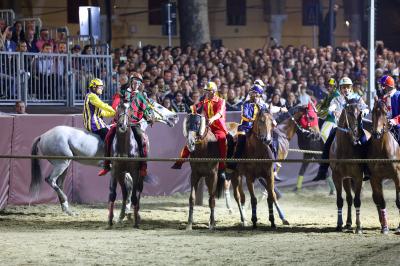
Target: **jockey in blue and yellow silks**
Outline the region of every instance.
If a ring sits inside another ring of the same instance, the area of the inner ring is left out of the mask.
[[[242,107],[241,122],[238,128],[238,138],[235,151],[233,158],[241,158],[243,154],[245,148],[246,142],[246,134],[250,132],[253,127],[253,124],[256,119],[258,113],[267,110],[268,106],[259,100],[263,92],[263,88],[259,85],[253,85],[250,91],[250,99],[244,102]],[[238,163],[228,163],[228,172],[231,172],[236,169]]]
[[[84,125],[87,130],[96,134],[104,141],[105,138],[108,131],[108,125],[103,121],[103,117],[115,117],[115,110],[110,106],[102,101],[98,96],[102,94],[104,87],[102,80],[95,78],[90,82],[89,86],[89,90],[85,97],[84,103],[83,118]]]

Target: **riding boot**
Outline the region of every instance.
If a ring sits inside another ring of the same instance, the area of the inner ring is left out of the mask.
[[[114,137],[115,131],[115,127],[111,127],[107,134],[105,138],[104,144],[105,154],[104,152],[105,157],[110,157],[111,155],[111,150],[112,140]],[[109,160],[104,160],[103,167],[103,169],[99,171],[98,176],[103,176],[107,174],[111,169],[111,161]]]
[[[147,152],[145,148],[145,142],[141,128],[137,126],[133,126],[135,127],[132,127],[135,139],[138,145],[139,154],[141,158],[146,158],[147,156]],[[139,164],[139,176],[142,177],[146,177],[147,175],[147,161],[140,161]]]
[[[324,145],[323,149],[322,158],[320,159],[329,159],[329,156],[330,148],[332,144],[336,134],[336,128],[333,128],[330,133],[328,138]],[[316,181],[325,180],[327,177],[327,175],[329,167],[329,163],[321,163],[319,167],[319,168],[317,176],[311,181]]]

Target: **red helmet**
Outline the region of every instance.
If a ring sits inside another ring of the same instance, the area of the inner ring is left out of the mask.
[[[393,88],[395,88],[395,84],[394,80],[391,76],[385,75],[380,79],[380,84],[385,87],[387,86]]]

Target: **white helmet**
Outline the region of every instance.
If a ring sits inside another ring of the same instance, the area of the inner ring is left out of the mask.
[[[255,85],[259,85],[264,88],[265,86],[264,82],[260,79],[256,79],[254,82]]]
[[[351,79],[347,77],[344,77],[340,80],[339,85],[339,86],[346,85],[353,85],[353,83]]]

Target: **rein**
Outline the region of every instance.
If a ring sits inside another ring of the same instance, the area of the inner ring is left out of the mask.
[[[288,113],[289,115],[291,120],[293,121],[296,127],[300,132],[310,134],[314,134],[317,132],[311,131],[313,130],[306,129],[300,126],[294,117],[289,111]]]

